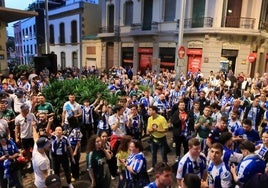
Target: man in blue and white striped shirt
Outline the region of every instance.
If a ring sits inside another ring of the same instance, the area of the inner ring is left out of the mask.
[[[202,153],[201,152],[201,145],[200,141],[196,138],[193,138],[188,141],[189,152],[183,156],[181,160],[179,161],[176,178],[179,186],[181,186],[182,180],[185,174],[192,173],[198,175],[201,179],[206,180],[207,176],[206,161],[206,156]]]

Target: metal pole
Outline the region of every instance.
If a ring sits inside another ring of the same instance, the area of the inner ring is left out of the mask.
[[[49,33],[49,23],[48,8],[48,0],[45,0],[45,16],[46,14],[45,23],[45,31],[46,35],[45,38],[46,54],[49,54],[50,52],[50,45],[49,38],[50,40]]]
[[[185,10],[186,0],[181,0],[181,7],[180,16],[179,25],[178,36],[178,40],[176,49],[176,53],[175,58],[176,56],[175,68],[176,78],[175,76],[175,81],[178,81],[180,77],[180,70],[179,70],[182,63],[183,63],[183,59],[179,59],[178,52],[179,47],[182,46],[183,42],[184,25]]]

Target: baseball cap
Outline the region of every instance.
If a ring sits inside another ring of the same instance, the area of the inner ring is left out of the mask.
[[[55,187],[57,184],[60,188],[61,184],[61,181],[59,176],[55,174],[52,174],[48,176],[47,177],[45,181],[45,185],[47,186],[47,188],[53,187],[51,186]]]
[[[42,148],[46,146],[46,145],[50,143],[49,139],[45,137],[40,137],[37,141],[36,143],[38,148]]]
[[[15,95],[24,95],[24,94],[23,90],[19,89],[15,91]]]

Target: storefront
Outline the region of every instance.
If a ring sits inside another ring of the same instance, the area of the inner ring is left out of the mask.
[[[151,70],[152,68],[152,62],[153,48],[138,48],[139,58],[140,56],[139,61],[139,69],[143,75],[146,71],[147,70]]]
[[[188,62],[188,72],[196,73],[197,72],[200,70],[203,71],[201,70],[202,60],[202,49],[193,49],[189,48],[188,50],[187,48]]]
[[[126,68],[129,67],[133,67],[133,47],[123,47],[122,50],[122,67]]]
[[[175,52],[176,48],[160,48],[159,56],[161,61],[160,64],[160,68],[163,69],[174,70],[175,60]]]

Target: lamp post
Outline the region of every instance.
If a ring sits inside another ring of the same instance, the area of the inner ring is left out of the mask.
[[[179,57],[179,50],[180,46],[182,46],[183,41],[184,25],[185,8],[186,0],[181,0],[181,5],[180,18],[178,34],[178,40],[177,44],[175,58],[176,56],[175,68],[174,66],[176,76],[175,79],[175,81],[178,81],[180,76],[180,67],[182,64],[184,60],[184,59]]]
[[[50,44],[49,39],[50,39],[49,32],[49,23],[48,8],[48,0],[45,0],[45,13],[46,17],[45,22],[45,29],[46,35],[45,42],[46,50],[46,54],[49,54],[50,52],[50,46],[49,42]]]

